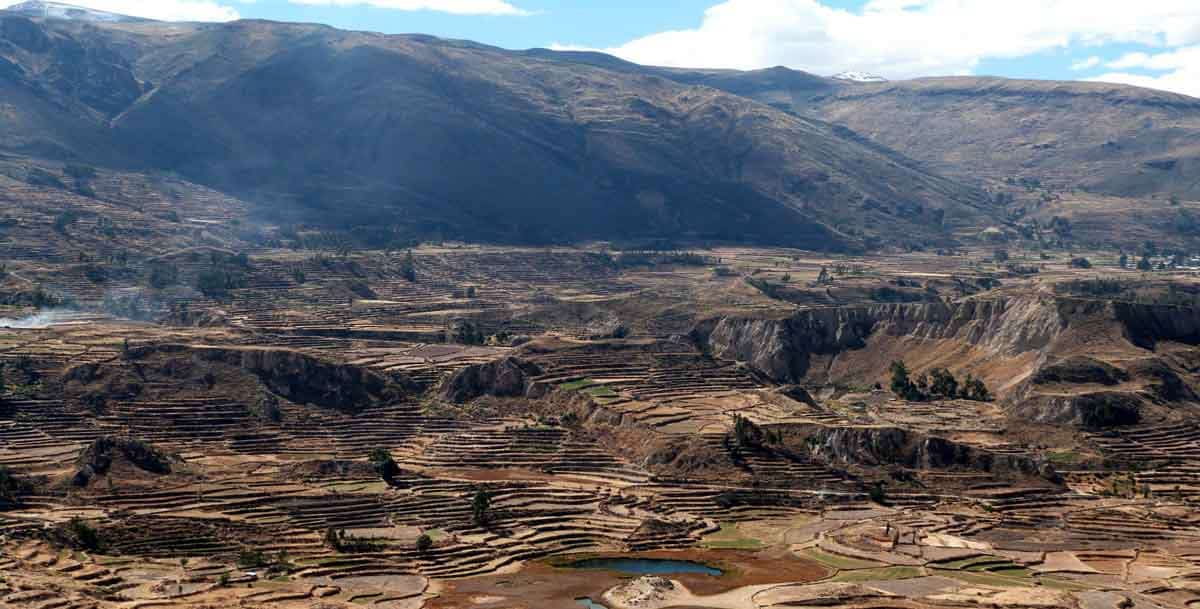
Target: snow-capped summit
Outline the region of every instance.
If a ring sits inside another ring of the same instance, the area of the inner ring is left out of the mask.
[[[32,0],[13,5],[1,10],[12,13],[18,13],[30,17],[100,22],[126,22],[147,21],[144,19],[60,3],[37,0]]]
[[[845,71],[832,76],[833,79],[846,81],[866,83],[874,83],[887,82],[887,79],[879,76],[867,73],[855,71]]]

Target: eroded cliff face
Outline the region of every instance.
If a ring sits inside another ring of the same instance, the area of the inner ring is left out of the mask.
[[[816,459],[835,465],[846,465],[870,467],[897,466],[918,470],[959,469],[1028,476],[1040,476],[1049,480],[1057,480],[1057,475],[1049,465],[1039,463],[1026,456],[995,453],[942,438],[897,427],[814,427],[808,431],[805,441],[811,455]]]
[[[783,318],[719,317],[697,324],[691,337],[714,357],[743,362],[775,382],[820,385],[886,382],[890,361],[903,359],[919,372],[940,366],[984,379],[995,395],[1011,406],[1010,420],[1089,429],[1107,428],[1187,416],[1181,407],[1200,402],[1200,359],[1192,362],[1190,346],[1200,344],[1200,311],[1195,308],[1040,295],[970,299],[952,303],[893,304],[805,310]]]
[[[485,395],[501,397],[516,397],[525,396],[531,389],[531,378],[542,374],[537,365],[514,357],[506,357],[499,360],[465,367],[444,380],[439,389],[440,396],[446,400],[461,404]]]
[[[839,354],[864,348],[870,338],[881,335],[936,340],[956,340],[1006,357],[1045,348],[1068,324],[1053,300],[1039,298],[1015,299],[970,300],[959,303],[892,304],[805,310],[783,319],[758,319],[743,317],[723,317],[702,322],[693,330],[693,338],[706,347],[714,357],[745,362],[774,381],[792,383],[805,380],[814,356]]]
[[[1105,303],[1120,323],[1127,339],[1132,343],[1144,348],[1151,349],[1160,341],[1171,341],[1194,345],[1200,344],[1200,309],[1180,306],[1143,304],[1122,302]]]
[[[386,377],[365,368],[320,359],[293,350],[201,346],[177,344],[159,344],[134,347],[126,356],[131,364],[83,364],[64,371],[61,379],[68,395],[86,402],[90,397],[131,399],[136,396],[147,397],[149,381],[160,381],[173,387],[176,393],[218,394],[227,393],[240,400],[254,401],[273,395],[295,403],[352,412],[377,404],[397,401],[413,388],[401,378]]]
[[[726,316],[703,321],[694,328],[691,336],[714,357],[744,362],[776,382],[789,383],[803,382],[810,374],[813,361],[822,356],[836,357],[862,349],[884,337],[922,341],[942,341],[968,347],[981,356],[1001,359],[1032,355],[1035,366],[1029,372],[1060,359],[1053,354],[1056,349],[1070,350],[1089,340],[1117,341],[1132,349],[1150,349],[1161,340],[1200,345],[1200,311],[1193,308],[1042,296],[970,299],[954,303],[889,304],[804,310],[784,318],[763,319],[744,316]]]

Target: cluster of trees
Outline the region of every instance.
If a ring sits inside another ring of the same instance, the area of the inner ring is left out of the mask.
[[[1165,270],[1185,265],[1188,260],[1188,254],[1183,251],[1162,250],[1152,240],[1147,240],[1131,254],[1122,250],[1119,256],[1118,263],[1121,268],[1135,268],[1140,271]],[[1158,263],[1154,262],[1154,258],[1159,258]]]
[[[603,252],[591,255],[597,264],[615,269],[666,266],[714,266],[722,264],[722,259],[686,251],[667,251],[655,249],[650,251],[626,251],[614,256],[607,252]]]
[[[386,482],[391,483],[396,476],[400,474],[401,470],[391,454],[385,449],[377,447],[370,452],[368,459],[378,475]]]
[[[914,381],[909,370],[903,361],[894,361],[890,368],[892,377],[890,386],[893,393],[907,401],[922,401],[960,399],[979,401],[990,401],[992,397],[984,382],[968,374],[961,383],[952,373],[943,368],[935,368],[927,374],[923,373]]]
[[[376,552],[382,549],[381,544],[375,540],[357,537],[348,533],[344,530],[338,530],[331,527],[327,529],[324,538],[325,544],[335,551],[343,553],[359,553]]]

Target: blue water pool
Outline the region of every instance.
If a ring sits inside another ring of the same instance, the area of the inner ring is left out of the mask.
[[[696,562],[680,560],[636,558],[595,558],[583,560],[569,564],[568,568],[587,569],[599,569],[617,571],[629,574],[644,575],[698,574],[714,576],[723,575],[721,570]]]

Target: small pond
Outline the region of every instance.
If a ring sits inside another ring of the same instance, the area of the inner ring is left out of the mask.
[[[575,599],[576,603],[580,605],[586,609],[607,609],[605,606],[595,602],[591,598],[584,597]]]
[[[637,558],[592,558],[568,564],[567,568],[586,569],[599,569],[617,571],[628,574],[643,575],[700,574],[714,576],[723,575],[721,570],[696,562],[680,560]]]

